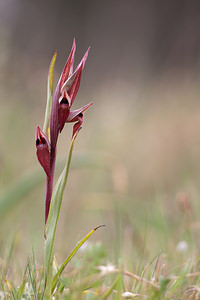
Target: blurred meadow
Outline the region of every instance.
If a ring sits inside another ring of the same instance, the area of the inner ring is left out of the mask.
[[[55,50],[58,51],[54,77],[55,86],[71,48],[73,38],[76,38],[77,47],[75,63],[76,66],[89,45],[91,48],[83,73],[80,90],[72,107],[76,109],[93,100],[94,105],[85,113],[83,127],[76,141],[69,178],[65,192],[56,238],[55,254],[59,262],[63,260],[80,238],[97,225],[103,224],[107,225],[95,233],[89,241],[88,247],[100,247],[103,251],[101,264],[112,263],[117,266],[123,265],[124,269],[140,274],[152,274],[158,257],[160,265],[159,276],[178,275],[180,270],[187,264],[189,272],[198,272],[200,248],[200,57],[200,3],[196,1],[161,1],[157,0],[147,1],[96,1],[46,0],[42,1],[0,0],[0,147],[0,267],[14,239],[14,261],[8,273],[8,279],[18,281],[23,271],[27,255],[31,254],[33,246],[37,260],[41,262],[43,258],[44,211],[45,195],[45,175],[36,158],[35,141],[35,130],[37,125],[42,126],[45,111],[47,75],[50,61]],[[67,124],[59,141],[57,170],[56,175],[60,174],[67,156],[73,125]],[[73,264],[81,264],[83,254],[78,254]],[[194,281],[190,281],[190,286],[199,284],[196,276]]]

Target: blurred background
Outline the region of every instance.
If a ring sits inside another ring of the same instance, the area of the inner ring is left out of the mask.
[[[78,108],[93,100],[94,106],[85,113],[85,121],[75,145],[72,167],[63,202],[57,237],[56,250],[59,258],[63,258],[73,245],[91,229],[100,224],[107,224],[106,228],[97,232],[93,240],[100,240],[109,250],[110,256],[117,255],[118,249],[139,253],[143,244],[145,228],[149,228],[146,245],[155,251],[166,251],[175,247],[179,240],[185,238],[182,224],[185,211],[189,210],[193,220],[198,220],[200,213],[199,197],[200,193],[200,87],[200,1],[178,0],[162,1],[158,0],[146,1],[127,0],[121,1],[34,0],[0,0],[0,147],[0,235],[1,241],[17,234],[18,247],[27,253],[33,245],[37,249],[43,249],[43,239],[45,187],[45,176],[37,161],[35,153],[35,132],[36,124],[42,126],[45,111],[47,75],[50,61],[55,50],[58,51],[54,79],[55,86],[71,48],[73,38],[76,38],[77,47],[75,65],[77,65],[88,47],[92,47],[84,70],[80,89],[73,107]],[[66,159],[72,130],[72,126],[67,125],[59,139],[57,177]],[[176,243],[169,244],[166,236],[173,234]],[[161,232],[160,237],[153,235],[155,228]],[[200,228],[197,221],[194,228]]]

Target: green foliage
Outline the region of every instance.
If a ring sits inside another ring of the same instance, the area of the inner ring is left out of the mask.
[[[47,135],[48,139],[50,139],[49,125],[50,121],[51,110],[52,106],[53,94],[53,80],[54,68],[57,55],[57,52],[55,52],[53,56],[50,64],[48,77],[47,92],[47,99],[45,115],[44,123],[43,128],[44,133]]]
[[[109,212],[109,221],[112,217],[113,225],[106,226],[105,236],[108,236],[108,242],[86,242],[84,247],[80,247],[94,231],[93,229],[87,236],[82,239],[59,267],[51,282],[51,293],[54,292],[55,299],[135,299],[164,299],[168,300],[175,299],[185,299],[198,297],[199,273],[199,259],[198,244],[199,234],[192,231],[193,220],[188,215],[176,214],[176,218],[170,216],[160,196],[160,201],[158,206],[157,198],[145,203],[135,201],[128,206],[129,200],[124,198],[124,204],[113,197],[113,206]],[[15,273],[10,272],[16,264],[16,237],[4,250],[0,247],[0,255],[3,259],[0,263],[0,292],[5,295],[5,299],[45,299],[44,292],[46,284],[46,269],[36,263],[34,251],[32,257],[27,259],[26,265],[19,282],[15,281]],[[177,244],[183,238],[188,245],[188,250],[177,250]],[[107,224],[105,216],[109,211],[102,208],[102,214]],[[112,236],[116,241],[110,239],[110,227],[112,227]],[[123,237],[128,227],[128,239]],[[93,215],[94,210],[89,206]],[[113,269],[108,266],[110,262]],[[121,248],[116,250],[116,246]],[[68,266],[65,271],[66,263]]]
[[[187,296],[192,294],[196,295],[195,286],[198,282],[199,274],[191,273],[193,266],[188,264],[181,269],[179,276],[165,276],[158,274],[158,278],[153,280],[149,276],[151,272],[147,272],[143,269],[143,276],[126,271],[125,267],[119,269],[115,266],[109,267],[106,262],[107,256],[104,247],[98,243],[89,243],[84,250],[84,252],[80,258],[77,257],[72,259],[72,263],[66,273],[63,269],[63,275],[59,270],[59,283],[54,293],[55,299],[103,299],[142,299],[159,300],[164,299],[168,300],[173,299],[188,299]],[[28,258],[25,267],[21,282],[18,286],[14,281],[10,282],[5,278],[0,280],[1,286],[1,295],[5,294],[5,299],[47,299],[44,296],[45,278],[43,269],[36,267],[35,256],[33,252],[32,258]],[[74,265],[75,261],[81,259],[81,265]],[[141,283],[139,289],[136,288],[135,282]],[[14,263],[10,260],[9,269]],[[154,266],[152,265],[149,271],[153,271]],[[91,269],[91,259],[94,261]],[[188,288],[193,286],[191,292]],[[131,269],[131,265],[127,268]],[[192,299],[197,299],[193,297]]]
[[[84,244],[95,231],[105,225],[100,225],[89,232],[77,245],[72,251],[65,261],[63,263],[53,278],[51,287],[52,285],[51,293],[53,294],[54,291],[61,275],[65,268],[72,258],[83,244]]]

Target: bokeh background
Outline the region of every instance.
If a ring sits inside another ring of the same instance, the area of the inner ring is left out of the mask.
[[[0,0],[0,159],[0,188],[1,192],[0,213],[0,236],[2,242],[17,235],[19,253],[17,258],[23,260],[21,253],[28,253],[32,246],[42,251],[43,244],[45,177],[36,159],[35,150],[35,132],[36,124],[42,126],[46,101],[46,88],[49,63],[55,50],[58,51],[54,79],[55,85],[71,48],[73,38],[76,37],[77,47],[75,62],[76,66],[87,48],[91,46],[89,55],[82,78],[81,86],[73,108],[78,108],[93,100],[94,105],[85,115],[85,122],[76,142],[71,171],[64,198],[58,230],[56,250],[59,258],[63,258],[76,242],[93,227],[100,224],[107,224],[106,228],[98,232],[92,239],[101,241],[109,251],[111,257],[117,249],[124,248],[131,253],[140,251],[143,244],[145,228],[149,228],[146,245],[158,251],[173,250],[176,243],[171,245],[166,238],[166,234],[157,239],[153,234],[155,227],[168,228],[168,233],[173,235],[177,244],[183,237],[181,204],[187,203],[198,228],[200,184],[200,51],[200,1],[159,0],[91,1],[46,0],[42,1],[8,0]],[[68,124],[60,137],[58,151],[58,176],[66,159],[72,130],[72,126]],[[178,230],[170,232],[171,224]],[[159,222],[163,215],[165,222]]]

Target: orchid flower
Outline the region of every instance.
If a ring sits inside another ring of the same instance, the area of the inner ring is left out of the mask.
[[[50,116],[50,141],[48,138],[48,133],[41,130],[39,126],[37,126],[36,133],[36,151],[38,160],[45,172],[47,177],[46,184],[46,194],[45,217],[45,224],[46,224],[48,217],[51,200],[53,189],[53,185],[54,173],[56,158],[56,150],[59,133],[61,133],[65,124],[68,123],[75,122],[73,129],[72,138],[76,135],[81,126],[83,122],[83,113],[93,104],[92,102],[86,105],[79,109],[75,110],[71,110],[72,105],[74,101],[80,86],[82,72],[88,55],[89,47],[81,61],[74,72],[73,69],[74,59],[76,47],[75,40],[73,42],[72,48],[59,80],[57,84],[55,92],[53,98]],[[55,54],[53,58],[53,67],[51,64],[49,73],[51,76],[51,82],[53,77],[53,71],[55,60]],[[50,88],[53,90],[53,83]]]
[[[76,47],[75,40],[74,40],[71,51],[63,70],[57,85],[53,101],[51,114],[50,127],[51,147],[55,150],[56,148],[57,140],[59,132],[61,132],[66,122],[74,122],[78,121],[80,120],[76,118],[72,121],[71,114],[75,117],[82,113],[94,103],[88,104],[87,108],[83,107],[77,113],[77,115],[75,111],[70,111],[72,105],[74,101],[80,86],[81,77],[84,66],[88,55],[89,47],[81,61],[73,73],[74,58]],[[73,135],[75,134],[79,127],[75,126],[77,130],[73,130]]]

